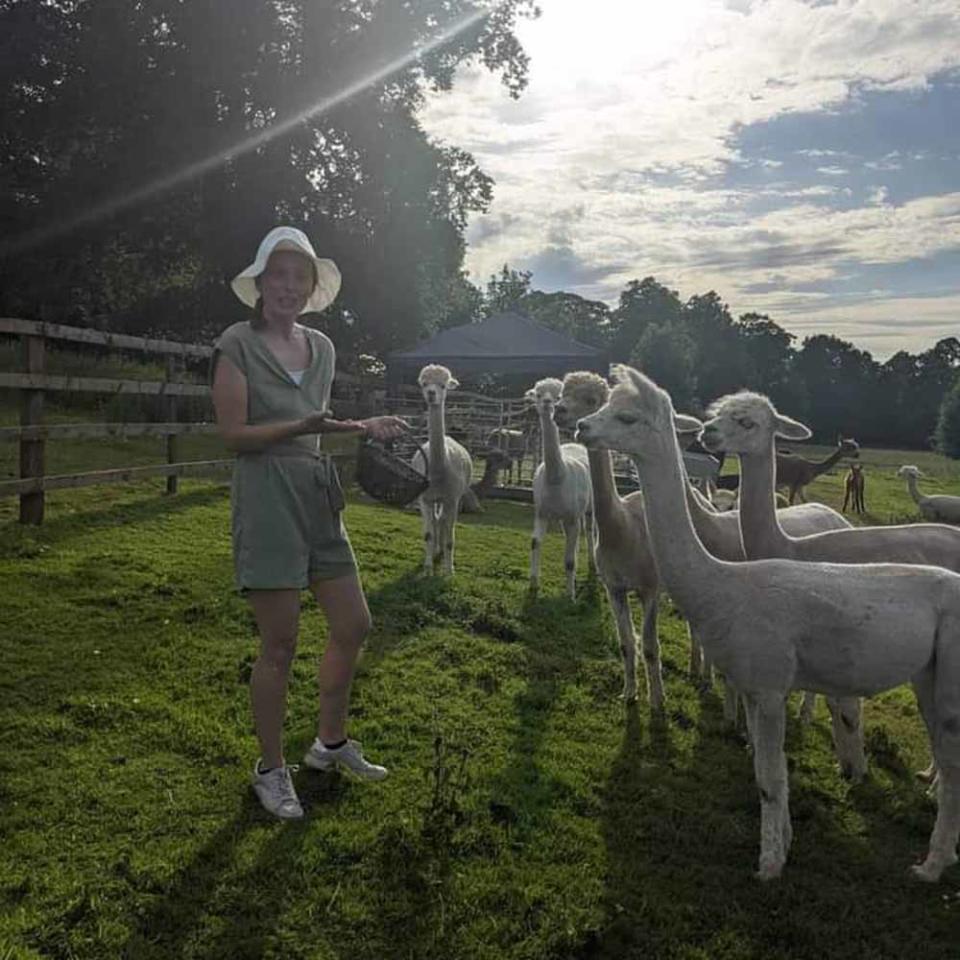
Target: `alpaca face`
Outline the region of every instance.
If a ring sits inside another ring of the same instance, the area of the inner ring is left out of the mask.
[[[599,410],[610,396],[610,389],[604,380],[596,374],[585,372],[576,372],[565,375],[561,395],[554,411],[554,420],[561,427],[572,427],[581,419]]]
[[[805,440],[812,434],[804,425],[778,413],[768,398],[758,394],[742,391],[719,399],[709,408],[710,419],[705,423],[701,437],[702,445],[711,452],[723,451],[740,455],[747,454],[761,455],[769,452],[773,437],[778,436],[794,440]]]
[[[549,419],[553,417],[555,407],[560,398],[562,390],[562,382],[554,378],[547,378],[536,383],[534,387],[525,394],[525,398],[533,403],[541,417]]]
[[[618,382],[611,393],[608,401],[600,410],[578,421],[576,439],[589,447],[603,447],[623,452],[645,459],[658,456],[666,437],[674,444],[674,429],[690,427],[689,418],[674,415],[669,395],[646,377],[630,367],[614,367],[614,375]]]
[[[421,371],[418,378],[418,383],[421,388],[424,399],[428,407],[442,405],[445,401],[447,392],[456,388],[460,385],[452,376],[448,368],[438,365],[427,365]]]

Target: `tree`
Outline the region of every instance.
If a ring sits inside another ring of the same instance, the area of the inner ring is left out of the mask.
[[[706,294],[693,296],[684,304],[681,316],[684,331],[693,343],[700,404],[705,407],[711,400],[740,388],[750,382],[751,368],[744,341],[726,305],[715,291],[710,291]]]
[[[690,338],[677,325],[664,324],[650,324],[643,333],[630,358],[631,363],[645,373],[670,394],[675,409],[680,412],[697,410],[696,399],[698,385],[695,374],[695,346]]]
[[[520,310],[535,321],[582,343],[601,347],[606,346],[609,333],[610,309],[604,302],[588,300],[575,294],[563,292],[545,293],[538,291],[530,291],[519,302]]]
[[[520,309],[520,303],[529,292],[532,275],[531,271],[518,271],[504,264],[499,274],[491,275],[487,283],[484,301],[484,307],[485,315],[489,317],[501,312]]]
[[[351,312],[357,344],[382,351],[444,321],[443,292],[461,273],[465,218],[489,204],[492,183],[466,152],[430,141],[415,118],[428,89],[448,89],[458,65],[475,61],[498,73],[513,96],[524,87],[528,59],[512,32],[517,16],[534,13],[533,0],[409,0],[403,4],[313,0],[231,4],[229,18],[210,0],[76,3],[0,0],[0,187],[0,217],[6,228],[0,258],[0,310],[20,315],[162,330],[191,338],[212,331],[238,315],[224,282],[248,261],[263,232],[280,220],[304,226],[322,254],[336,259],[344,276],[343,291],[327,322],[340,310]],[[447,38],[437,46],[423,46],[439,35]]]
[[[960,377],[958,377],[944,397],[940,409],[935,433],[936,447],[943,454],[954,459],[960,459]]]
[[[680,321],[682,305],[678,294],[656,281],[651,275],[641,281],[631,280],[620,294],[618,306],[611,315],[609,339],[612,359],[621,362],[630,357],[646,329],[652,325],[671,325]]]
[[[883,405],[878,387],[878,365],[868,352],[857,349],[851,344],[831,335],[817,335],[805,339],[795,362],[796,371],[805,384],[808,395],[809,425],[820,439],[833,441],[839,433],[862,441],[879,439],[883,428]]]

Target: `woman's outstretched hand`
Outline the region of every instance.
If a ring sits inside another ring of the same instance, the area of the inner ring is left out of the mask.
[[[396,438],[411,430],[408,423],[400,417],[386,415],[368,418],[357,422],[368,437],[378,441],[388,441]]]

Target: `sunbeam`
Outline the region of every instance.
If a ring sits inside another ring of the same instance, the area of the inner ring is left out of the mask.
[[[20,254],[85,225],[113,215],[204,174],[229,159],[241,156],[284,134],[310,118],[336,107],[356,94],[400,71],[420,57],[440,47],[490,14],[490,10],[480,10],[467,15],[428,42],[415,48],[331,95],[273,126],[243,140],[233,146],[195,162],[168,175],[154,180],[121,196],[96,205],[54,225],[32,230],[0,243],[0,256],[10,256]]]

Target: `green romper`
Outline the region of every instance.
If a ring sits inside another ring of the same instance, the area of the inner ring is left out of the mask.
[[[321,451],[319,434],[294,437],[259,451],[237,453],[232,477],[232,529],[236,583],[240,590],[304,588],[314,581],[342,577],[356,570],[355,558],[340,516],[345,502],[336,469],[329,456]],[[213,367],[222,352],[246,375],[248,390],[248,424],[255,425],[300,419],[310,413],[328,409],[334,373],[335,351],[331,340],[318,331],[304,327],[312,355],[299,387],[248,321],[227,327],[214,346]]]

